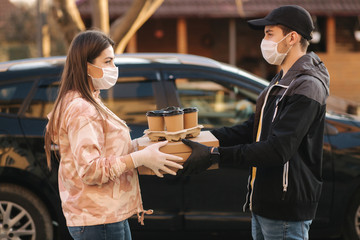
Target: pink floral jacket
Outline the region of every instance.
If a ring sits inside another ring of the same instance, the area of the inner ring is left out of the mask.
[[[53,142],[59,145],[61,157],[58,175],[59,190],[62,203],[62,207],[68,226],[85,226],[112,223],[124,220],[136,213],[142,223],[144,214],[138,178],[136,169],[126,171],[126,165],[123,161],[123,157],[134,150],[126,123],[117,117],[103,105],[98,97],[99,91],[94,94],[98,102],[115,118],[103,118],[92,104],[81,98],[79,93],[75,92],[67,93],[63,100],[67,106],[60,120],[60,129],[58,133],[53,135]],[[143,213],[141,218],[139,213]]]

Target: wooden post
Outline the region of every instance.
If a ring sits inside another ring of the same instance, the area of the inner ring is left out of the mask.
[[[230,64],[235,66],[236,64],[236,24],[235,19],[230,19],[229,22],[229,62]]]
[[[179,18],[177,22],[177,52],[185,54],[188,53],[187,38],[187,24],[185,19],[183,18]]]
[[[50,52],[51,50],[49,26],[48,24],[47,17],[48,8],[47,4],[47,0],[37,0],[37,14],[38,20],[37,27],[38,25],[37,34],[37,52],[38,57],[49,57],[51,53]]]
[[[50,57],[51,53],[51,47],[50,32],[48,23],[46,23],[46,24],[42,26],[42,51],[43,57]]]
[[[327,27],[326,46],[327,52],[328,54],[332,54],[336,52],[336,24],[335,17],[332,16],[327,18]]]

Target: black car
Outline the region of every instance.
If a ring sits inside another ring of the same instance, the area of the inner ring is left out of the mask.
[[[54,158],[51,171],[47,168],[43,137],[47,120],[46,116],[53,107],[65,58],[61,57],[45,58],[14,61],[0,64],[0,239],[67,239],[68,235],[61,209],[57,186],[57,163]],[[268,82],[240,69],[206,58],[192,55],[172,54],[123,54],[116,57],[115,63],[119,68],[119,78],[117,83],[112,89],[101,92],[102,99],[109,108],[130,125],[132,138],[141,137],[147,126],[145,112],[170,106],[195,107],[199,108],[199,122],[207,129],[238,124],[244,121],[254,112],[256,99]],[[139,177],[145,209],[154,209],[154,214],[145,217],[145,226],[140,226],[135,218],[130,219],[132,232],[160,232],[183,233],[204,232],[211,233],[250,234],[250,213],[241,211],[245,200],[248,170],[230,169],[208,170],[202,174],[184,177],[178,177],[167,175],[162,179],[155,176],[143,175]],[[324,149],[323,176],[324,183],[321,200],[310,233],[311,238],[317,237],[328,238],[343,235],[344,239],[360,239],[360,123],[349,116],[343,116],[327,113]]]

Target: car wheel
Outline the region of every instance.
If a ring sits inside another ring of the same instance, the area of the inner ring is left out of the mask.
[[[352,203],[351,204],[346,217],[344,233],[344,240],[356,240],[356,239],[360,240],[360,192],[358,192],[353,199]]]
[[[24,188],[16,185],[6,184],[0,184],[0,239],[6,239],[39,240],[53,240],[53,227],[51,218],[45,206],[39,198],[31,192]]]

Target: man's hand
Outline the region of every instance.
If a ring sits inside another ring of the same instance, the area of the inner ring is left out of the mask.
[[[211,157],[211,147],[206,146],[196,142],[186,139],[182,139],[182,142],[192,148],[192,152],[188,159],[184,162],[183,169],[178,171],[178,176],[185,175],[185,176],[202,172],[209,168],[212,164]]]

